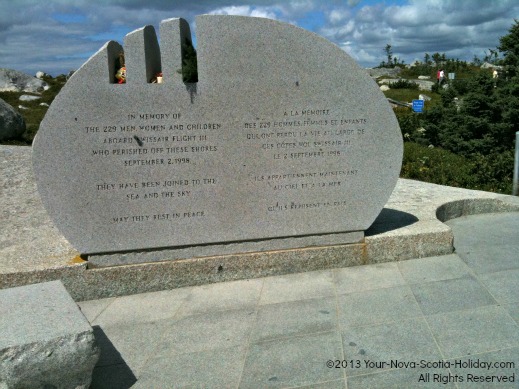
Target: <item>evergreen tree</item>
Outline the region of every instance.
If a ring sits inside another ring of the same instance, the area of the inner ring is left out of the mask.
[[[388,43],[384,49],[384,50],[387,56],[387,66],[391,66],[393,63],[393,55],[392,46],[389,44]]]
[[[432,64],[430,55],[428,54],[430,53],[425,53],[424,58],[424,64],[428,66]]]
[[[182,44],[182,67],[181,71],[184,83],[194,83],[198,82],[197,63],[197,56],[196,51],[192,44],[190,40],[186,38],[184,44]]]
[[[509,77],[513,77],[519,74],[519,21],[514,19],[514,25],[509,29],[509,34],[504,36],[500,38],[500,44],[497,49],[504,54],[503,65],[504,65]]]
[[[436,67],[438,67],[440,65],[442,56],[441,55],[441,54],[437,52],[432,55],[432,58],[434,62]]]

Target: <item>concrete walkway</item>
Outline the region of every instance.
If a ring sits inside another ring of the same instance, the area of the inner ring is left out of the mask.
[[[454,231],[456,253],[451,255],[221,283],[120,297],[80,302],[80,307],[93,326],[102,349],[101,358],[94,372],[92,388],[306,388],[519,388],[519,212],[460,217],[447,223]],[[509,376],[515,382],[504,382]]]

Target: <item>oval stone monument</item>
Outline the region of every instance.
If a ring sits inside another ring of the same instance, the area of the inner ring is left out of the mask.
[[[403,145],[399,126],[390,106],[374,81],[341,49],[315,34],[288,24],[261,18],[206,15],[197,17],[197,37],[198,83],[185,85],[181,77],[182,54],[191,38],[188,24],[183,19],[167,19],[160,24],[160,46],[154,28],[148,25],[127,35],[123,45],[109,41],[72,76],[50,107],[33,144],[33,162],[39,191],[46,209],[64,236],[83,254],[92,254],[263,241],[294,241],[296,246],[361,242],[365,231],[379,214],[394,188],[401,168]],[[127,81],[123,85],[115,82],[116,61],[123,50],[126,61]],[[163,78],[162,84],[149,82],[160,72]]]

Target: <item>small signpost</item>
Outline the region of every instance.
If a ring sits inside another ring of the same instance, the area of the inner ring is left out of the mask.
[[[519,196],[519,131],[516,132],[515,152],[514,165],[513,182],[512,195],[517,196]]]
[[[416,99],[412,101],[412,108],[414,112],[421,113],[423,112],[424,104],[424,100],[422,100]]]

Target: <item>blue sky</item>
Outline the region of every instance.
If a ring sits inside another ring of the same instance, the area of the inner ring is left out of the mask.
[[[299,26],[323,36],[343,49],[364,67],[373,67],[385,59],[384,46],[391,44],[395,56],[408,63],[423,59],[424,53],[446,53],[447,57],[471,61],[475,55],[482,58],[489,49],[495,49],[501,36],[505,35],[519,15],[519,2],[515,0],[269,0],[244,1],[222,0],[49,0],[5,0],[0,3],[0,68],[10,68],[33,74],[41,70],[55,76],[78,68],[108,40],[122,41],[127,33],[148,24],[158,27],[161,20],[174,17],[187,19],[196,37],[195,16],[199,14],[232,14],[272,18]]]

